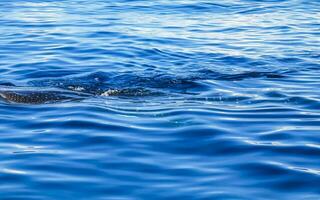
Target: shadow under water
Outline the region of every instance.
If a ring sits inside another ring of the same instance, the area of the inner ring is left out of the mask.
[[[271,72],[259,72],[253,71],[235,74],[224,74],[208,70],[201,70],[193,73],[191,77],[175,76],[168,74],[144,75],[140,75],[129,73],[117,73],[97,72],[82,76],[76,76],[61,78],[44,79],[29,81],[26,86],[16,86],[9,82],[1,83],[0,96],[4,101],[14,103],[37,104],[79,100],[89,97],[96,96],[111,96],[134,97],[152,96],[190,94],[195,94],[188,91],[193,90],[204,91],[207,89],[200,82],[204,80],[227,81],[238,81],[250,78],[284,78],[283,74]]]

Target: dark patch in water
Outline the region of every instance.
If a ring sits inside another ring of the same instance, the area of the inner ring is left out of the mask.
[[[188,77],[169,75],[171,74],[139,75],[131,73],[115,73],[98,72],[83,76],[76,76],[59,79],[48,79],[32,81],[28,83],[33,86],[50,87],[54,87],[88,93],[96,95],[100,95],[107,90],[112,89],[116,89],[120,90],[124,88],[143,88],[144,90],[153,89],[157,89],[173,91],[173,90],[178,93],[188,89],[193,89],[202,86],[197,81],[206,80],[235,81],[238,81],[250,78],[284,78],[285,76],[281,74],[272,72],[247,72],[235,74],[225,74],[209,70],[200,70],[193,73],[193,76]]]
[[[124,96],[131,97],[156,96],[166,94],[193,94],[188,92],[188,90],[206,90],[205,86],[198,81],[205,80],[232,81],[238,81],[249,78],[283,78],[283,75],[269,72],[248,72],[236,74],[224,74],[208,70],[202,70],[194,73],[194,76],[190,77],[181,77],[162,74],[147,76],[141,76],[129,73],[117,74],[98,72],[83,76],[70,77],[59,79],[47,79],[28,82],[33,87],[29,88],[19,87],[14,87],[14,84],[8,82],[0,83],[2,85],[11,87],[5,87],[0,90],[1,97],[7,101],[19,103],[44,103],[61,101],[82,99],[89,96]],[[54,89],[56,88],[61,90]]]
[[[246,73],[236,74],[221,75],[215,80],[233,81],[239,81],[244,79],[253,78],[284,78],[285,76],[283,75],[270,72],[244,72]]]

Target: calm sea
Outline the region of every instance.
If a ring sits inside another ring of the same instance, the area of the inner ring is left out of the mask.
[[[272,200],[320,200],[320,0],[314,0],[128,0],[2,0],[0,6],[0,200],[96,200],[153,199]],[[71,95],[71,98],[53,100],[54,95]],[[10,100],[7,95],[9,90],[15,98]]]

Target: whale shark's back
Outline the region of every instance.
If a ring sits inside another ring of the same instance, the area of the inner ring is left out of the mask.
[[[88,95],[85,94],[67,91],[50,89],[34,89],[36,88],[31,89],[27,89],[23,88],[24,89],[16,88],[4,88],[0,89],[0,97],[4,100],[8,102],[20,103],[31,104],[36,104],[49,103],[61,101],[75,100],[79,100],[82,99]]]

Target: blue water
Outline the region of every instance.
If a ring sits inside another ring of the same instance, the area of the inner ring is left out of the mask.
[[[320,200],[320,1],[316,0],[197,0],[112,0],[12,0],[0,2],[0,95],[9,90],[24,97],[20,102],[2,95],[0,105],[0,199],[17,200],[93,199],[98,200],[121,199],[181,199],[266,200],[273,199]],[[58,95],[73,94],[65,99],[26,99],[31,94],[39,95],[40,91],[56,91]]]

